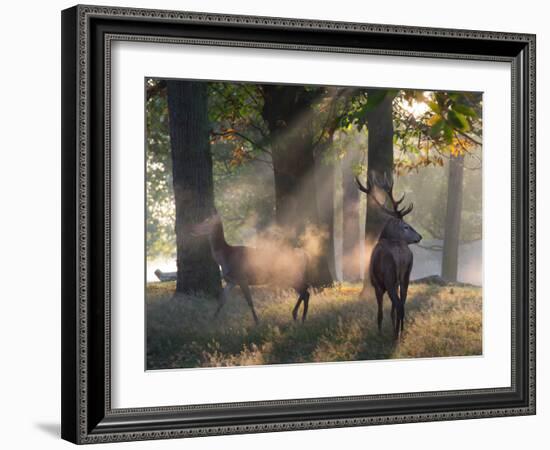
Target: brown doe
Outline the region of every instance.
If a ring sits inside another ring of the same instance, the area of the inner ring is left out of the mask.
[[[219,304],[214,317],[217,317],[227,300],[229,293],[236,285],[240,286],[242,292],[251,310],[255,322],[258,323],[258,318],[254,306],[249,286],[267,284],[293,288],[299,295],[297,302],[292,312],[293,319],[297,321],[297,316],[300,305],[303,301],[302,322],[306,320],[310,295],[306,279],[307,265],[307,256],[305,252],[299,249],[283,247],[267,249],[254,248],[245,246],[233,246],[228,244],[225,239],[221,217],[216,213],[192,228],[191,233],[196,236],[208,236],[212,257],[220,267],[223,279],[226,283],[219,300]]]
[[[412,202],[408,207],[400,209],[400,205],[404,199],[404,194],[399,200],[395,200],[393,194],[393,181],[388,180],[386,175],[381,183],[375,175],[367,177],[366,187],[356,177],[356,181],[360,190],[368,195],[375,203],[388,217],[371,255],[370,268],[370,277],[372,285],[375,291],[378,307],[377,323],[380,333],[383,318],[382,305],[384,292],[387,292],[392,303],[391,314],[394,338],[398,339],[404,328],[405,306],[410,276],[413,264],[413,255],[408,245],[420,242],[423,237],[402,219],[413,210]],[[384,202],[378,201],[375,190],[382,189],[391,203],[391,208],[386,207]]]

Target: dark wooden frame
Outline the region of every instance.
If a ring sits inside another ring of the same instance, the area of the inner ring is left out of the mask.
[[[366,425],[535,414],[535,35],[318,21],[89,6],[75,6],[62,13],[62,437],[76,443],[86,443]],[[504,388],[347,397],[336,397],[243,403],[127,409],[112,409],[110,399],[110,138],[110,43],[116,39],[162,42],[185,42],[200,45],[218,45],[444,58],[508,61],[512,68],[512,174],[512,386]]]

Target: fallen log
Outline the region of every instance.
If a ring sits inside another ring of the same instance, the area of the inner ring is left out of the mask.
[[[174,281],[178,280],[177,279],[177,272],[164,272],[159,269],[156,269],[154,273],[161,282]]]
[[[446,286],[467,287],[481,287],[476,285],[468,283],[458,282],[448,282],[444,280],[441,276],[437,275],[428,276],[410,281],[411,284],[427,284],[441,286]]]

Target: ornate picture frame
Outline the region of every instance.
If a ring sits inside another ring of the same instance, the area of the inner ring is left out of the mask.
[[[527,34],[336,22],[91,6],[79,6],[62,11],[62,437],[77,444],[339,427],[535,414],[535,35]],[[185,43],[194,45],[289,50],[444,59],[506,62],[511,66],[511,82],[512,212],[511,384],[507,387],[349,396],[339,396],[225,403],[119,408],[112,408],[111,395],[112,356],[111,351],[111,283],[110,184],[112,180],[110,161],[111,46],[115,41],[153,42],[159,45]]]

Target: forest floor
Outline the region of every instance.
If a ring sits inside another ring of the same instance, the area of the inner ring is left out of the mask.
[[[305,323],[294,322],[291,315],[296,299],[294,291],[275,291],[267,287],[251,287],[252,295],[260,323],[255,326],[250,311],[238,287],[234,289],[218,318],[212,319],[218,302],[214,299],[205,297],[174,296],[175,282],[147,284],[147,369],[157,369],[296,363],[405,358],[480,355],[482,351],[482,288],[420,284],[410,284],[406,308],[405,331],[399,343],[394,343],[392,336],[389,299],[385,295],[383,329],[379,334],[376,323],[377,307],[374,297],[358,300],[360,284],[343,284],[311,294],[308,317]]]

